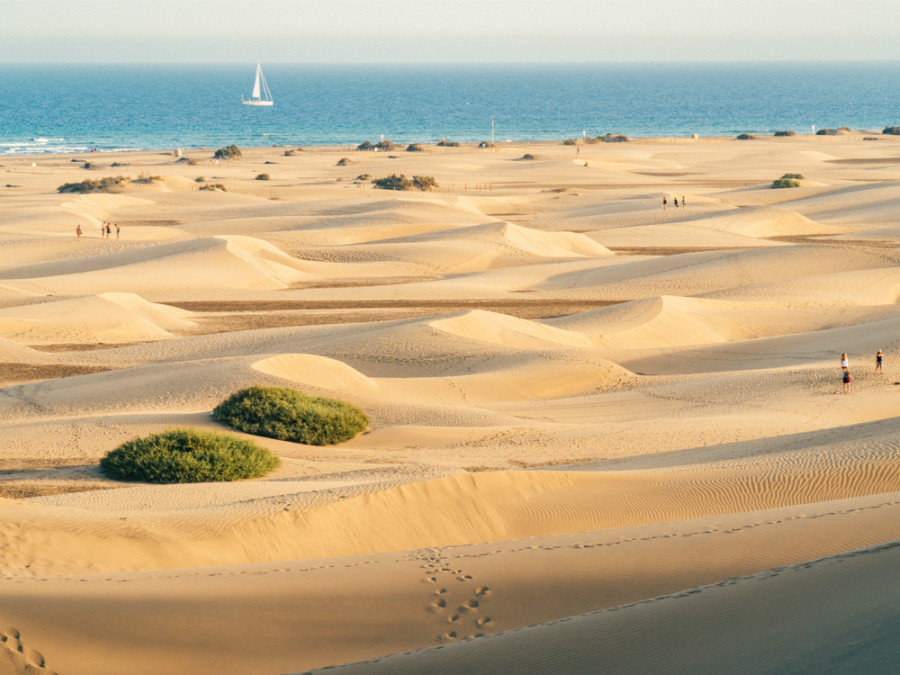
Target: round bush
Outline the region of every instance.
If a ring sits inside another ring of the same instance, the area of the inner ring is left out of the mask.
[[[250,441],[219,433],[186,429],[176,429],[159,434],[128,441],[109,453],[100,462],[101,471],[109,477],[120,480],[160,483],[185,483],[230,481],[262,476],[280,465],[280,460],[266,449]]]
[[[291,388],[258,386],[242,390],[234,394],[214,409],[213,418],[218,422],[247,433],[312,445],[331,445],[351,439],[367,427],[369,420],[363,412],[350,404],[340,400],[308,396]]]

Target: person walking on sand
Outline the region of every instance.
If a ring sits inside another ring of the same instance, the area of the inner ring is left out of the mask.
[[[848,371],[849,367],[848,357],[846,353],[842,353],[841,358],[841,367],[843,371]]]
[[[674,200],[674,207],[677,208],[679,207],[679,203],[677,197],[675,197]]]
[[[79,223],[76,228],[76,231],[77,239],[81,240],[80,239],[82,235],[82,229]]]
[[[848,368],[843,371],[843,393],[848,394],[850,393],[850,381],[853,379]]]
[[[881,349],[879,349],[876,354],[875,361],[876,366],[875,367],[875,372],[883,375],[883,353]]]
[[[109,224],[107,222],[106,229],[106,238],[109,239],[111,234],[111,228]]]
[[[667,198],[665,197],[663,197],[663,201],[662,202],[663,206],[663,210],[666,210],[667,206]]]
[[[120,228],[118,224],[115,225],[116,231],[116,235],[117,241],[120,237]]]

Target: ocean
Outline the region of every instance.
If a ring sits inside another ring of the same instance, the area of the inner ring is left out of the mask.
[[[490,140],[493,132],[496,142],[562,139],[616,133],[632,137],[717,136],[790,130],[800,133],[828,127],[876,130],[900,124],[900,62],[798,63],[737,64],[401,65],[330,65],[262,64],[276,104],[270,107],[242,106],[241,96],[249,97],[256,64],[202,65],[0,64],[0,154],[25,154],[174,148],[178,147],[351,145],[386,138],[398,143]]]

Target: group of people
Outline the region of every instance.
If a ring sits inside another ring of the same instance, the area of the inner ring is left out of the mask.
[[[662,204],[663,206],[663,210],[666,210],[668,205],[668,201],[667,197],[663,197]],[[674,207],[677,208],[679,207],[679,201],[676,196],[674,199]],[[686,206],[686,201],[683,195],[681,201],[681,206],[684,207]]]
[[[841,361],[843,388],[843,393],[850,393],[850,384],[852,377],[849,368],[849,361],[846,353],[842,353],[841,357]],[[883,350],[878,349],[875,358],[875,372],[883,375]]]
[[[109,223],[104,221],[101,225],[101,238],[110,239],[113,231],[113,226],[115,229],[116,240],[120,238],[121,227],[117,224],[112,225]],[[79,223],[76,227],[76,235],[79,240],[83,233],[82,227]]]
[[[101,225],[101,237],[104,237],[108,239],[111,238],[112,231],[111,224],[107,222],[103,222]],[[118,224],[114,224],[115,230],[116,238],[119,239],[120,233],[120,228]]]

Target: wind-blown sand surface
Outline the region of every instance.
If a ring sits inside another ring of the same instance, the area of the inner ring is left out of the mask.
[[[635,141],[574,147],[551,143],[367,153],[345,148],[245,150],[243,158],[216,164],[209,151],[131,153],[82,157],[2,158],[0,250],[0,674],[293,673],[334,667],[346,673],[450,672],[891,672],[900,653],[900,416],[900,139],[866,132],[830,137]],[[353,402],[372,419],[365,434],[333,448],[256,439],[281,457],[283,466],[265,478],[229,484],[153,485],[116,483],[98,472],[98,460],[124,440],[175,427],[218,429],[208,413],[232,392],[255,383],[288,386]],[[381,192],[356,176],[433,175],[440,187],[431,192]],[[111,175],[139,177],[111,193],[58,194],[60,184]],[[771,181],[788,172],[806,176],[798,189],[771,190]],[[840,353],[848,352],[854,380],[842,395]],[[120,238],[99,236],[104,220],[122,226]],[[884,374],[873,372],[876,350],[885,350]],[[199,191],[199,176],[227,191]]]

